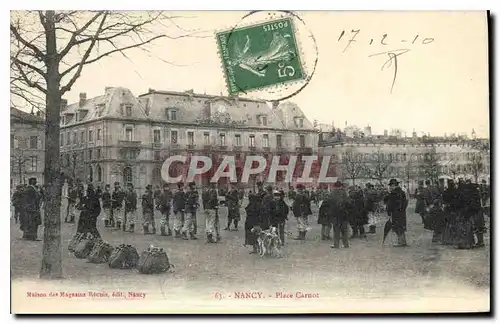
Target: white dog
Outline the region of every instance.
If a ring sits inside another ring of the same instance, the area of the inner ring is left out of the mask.
[[[252,231],[257,234],[258,251],[260,256],[262,257],[266,256],[270,256],[280,258],[282,257],[281,245],[281,241],[277,232],[277,227],[272,227],[268,230],[263,231],[259,228],[253,228]]]

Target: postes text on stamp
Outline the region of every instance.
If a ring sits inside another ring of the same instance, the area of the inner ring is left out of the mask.
[[[233,29],[215,34],[220,51],[229,94],[234,94],[251,90],[259,89],[304,79],[306,77],[302,65],[294,32],[292,18],[285,18]]]

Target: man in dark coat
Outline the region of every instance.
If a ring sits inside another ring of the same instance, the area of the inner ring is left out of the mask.
[[[318,224],[321,225],[321,239],[322,241],[326,240],[330,240],[330,232],[332,228],[332,225],[330,217],[330,213],[332,206],[331,207],[332,200],[331,193],[327,191],[325,192],[321,192],[320,195],[322,197],[318,197],[321,203],[319,210],[318,217]]]
[[[161,213],[160,226],[161,236],[172,236],[169,219],[171,210],[172,194],[168,184],[163,184],[163,191],[160,195],[156,203],[157,204],[157,208]]]
[[[196,185],[194,181],[189,184],[189,189],[186,193],[185,198],[186,203],[185,204],[185,219],[182,231],[182,238],[185,240],[190,240],[188,239],[196,240],[194,224],[197,216],[197,210],[199,207],[199,194],[196,189]]]
[[[251,245],[254,249],[249,253],[257,253],[258,251],[257,242],[257,238],[256,234],[251,230],[260,226],[260,209],[261,201],[259,195],[256,193],[249,193],[248,200],[249,198],[249,202],[245,209],[246,213],[245,226],[245,245]]]
[[[349,193],[350,201],[349,208],[350,206],[350,216],[353,233],[352,237],[366,237],[364,227],[368,222],[367,214],[364,205],[365,201],[364,200],[363,192],[358,187],[354,187]]]
[[[15,223],[17,224],[20,218],[21,213],[23,208],[22,193],[23,195],[23,188],[21,185],[17,185],[15,190],[12,196],[12,205],[14,208],[14,215]]]
[[[176,192],[173,195],[173,200],[172,205],[173,203],[174,221],[174,228],[175,238],[182,238],[181,232],[184,224],[184,217],[186,201],[186,194],[184,191],[184,185],[182,182],[177,184],[178,187]]]
[[[364,194],[365,201],[364,204],[365,211],[368,217],[369,231],[370,234],[375,234],[376,232],[375,214],[376,210],[376,194],[374,190],[373,185],[367,182],[366,187]]]
[[[134,232],[135,228],[135,222],[137,211],[137,205],[138,199],[137,194],[132,183],[128,183],[128,191],[125,197],[125,218],[123,226],[123,231],[127,231],[127,225],[130,232]]]
[[[442,243],[445,245],[454,245],[456,241],[457,237],[458,224],[458,220],[459,200],[458,191],[455,184],[453,180],[448,180],[448,187],[445,191],[443,195],[444,209],[444,216],[445,228]]]
[[[485,228],[484,221],[484,217],[481,206],[481,198],[478,186],[469,180],[464,184],[459,187],[459,222],[458,245],[458,249],[469,249],[475,247],[484,247],[484,234]],[[474,245],[474,233],[476,234],[478,243]]]
[[[97,220],[101,210],[100,202],[98,197],[95,192],[92,184],[87,184],[87,190],[86,195],[82,197],[79,202],[78,207],[81,210],[78,222],[77,233],[88,233],[92,234],[96,238],[101,238],[99,231],[97,229]]]
[[[237,184],[233,182],[231,190],[226,193],[226,201],[228,209],[228,215],[227,226],[224,230],[230,230],[230,227],[234,220],[234,227],[237,232],[238,228],[238,223],[240,219],[240,211],[239,194],[237,188]]]
[[[275,210],[275,203],[273,193],[273,187],[270,185],[266,187],[265,194],[262,195],[261,207],[260,212],[260,226],[262,230],[268,230],[271,224],[271,219]]]
[[[215,183],[211,183],[209,189],[202,192],[202,202],[205,215],[206,230],[207,240],[208,243],[216,243],[220,241],[219,225],[218,216],[218,207],[219,203],[217,191],[215,187]],[[214,233],[216,236],[216,240],[214,240]]]
[[[348,224],[349,226],[348,211],[348,205],[349,199],[345,190],[344,190],[342,182],[338,181],[334,185],[334,187],[331,195],[330,195],[328,204],[329,208],[328,214],[329,214],[333,227],[334,237],[334,244],[330,247],[335,248],[340,248],[340,243],[341,239],[344,248],[349,248]]]
[[[23,193],[23,199],[22,199],[25,211],[24,213],[24,217],[21,218],[20,225],[23,232],[23,239],[35,241],[37,238],[38,226],[41,225],[41,214],[40,210],[41,204],[41,196],[40,192],[36,189],[36,178],[29,178],[28,184]]]
[[[415,213],[419,214],[420,215],[422,219],[422,223],[424,223],[424,219],[426,211],[427,206],[426,197],[425,198],[426,193],[426,189],[425,189],[422,181],[419,181],[418,186],[416,189],[415,195],[416,199]]]
[[[101,196],[102,204],[102,211],[103,209],[105,227],[109,227],[112,226],[111,223],[111,217],[112,213],[111,208],[111,200],[110,185],[106,183],[104,191]]]
[[[304,190],[304,185],[298,183],[297,188],[297,193],[292,205],[292,210],[294,214],[297,219],[298,235],[294,240],[305,240],[306,235],[308,227],[308,214],[310,207],[310,202]]]
[[[119,182],[115,182],[114,185],[114,190],[112,194],[112,216],[114,221],[116,221],[116,225],[117,229],[121,229],[124,215],[123,202],[125,197],[125,193],[121,190]]]
[[[146,185],[146,192],[143,194],[142,199],[143,224],[143,231],[144,235],[156,234],[156,230],[154,212],[154,196],[151,185]],[[152,231],[150,233],[149,229],[150,224]]]
[[[281,245],[284,246],[285,242],[285,224],[288,219],[289,207],[284,200],[285,195],[283,191],[273,191],[274,202],[273,206],[274,210],[272,214],[270,222],[271,222],[271,226],[277,228],[279,237],[280,237]]]
[[[399,182],[395,179],[391,179],[389,183],[390,191],[386,199],[387,203],[387,212],[392,221],[392,229],[397,236],[398,242],[393,246],[401,247],[407,245],[406,240],[405,233],[407,228],[406,211],[408,201],[405,194],[399,185]]]

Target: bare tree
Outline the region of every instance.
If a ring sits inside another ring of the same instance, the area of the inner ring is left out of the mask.
[[[61,251],[61,221],[60,216],[61,194],[63,177],[60,171],[59,152],[59,133],[61,102],[62,96],[70,90],[81,75],[85,66],[99,61],[114,54],[120,54],[127,58],[126,53],[135,48],[149,52],[145,46],[159,39],[176,39],[186,37],[199,37],[199,31],[185,31],[176,22],[177,16],[170,16],[162,12],[123,12],[101,11],[97,12],[67,11],[47,11],[12,12],[10,23],[11,53],[11,95],[16,99],[30,102],[37,107],[45,107],[45,125],[46,143],[44,180],[47,190],[47,198],[45,205],[44,236],[42,261],[40,278],[62,278]],[[152,26],[172,28],[164,33],[152,30]]]
[[[17,141],[17,148],[15,145],[11,152],[11,166],[13,166],[13,173],[17,173],[19,178],[19,184],[24,184],[24,176],[26,172],[26,163],[31,160],[31,156],[27,156],[26,151],[27,144],[26,143],[26,138],[15,136],[13,141]]]
[[[341,164],[342,172],[346,178],[352,180],[352,184],[355,185],[355,181],[363,175],[365,171],[365,166],[361,158],[361,154],[355,154],[351,151],[346,152],[342,158]]]
[[[469,156],[471,157],[469,161],[466,166],[468,171],[469,171],[474,178],[476,184],[478,183],[479,175],[485,171],[485,167],[483,159],[483,155],[479,152],[474,152]]]
[[[392,154],[387,155],[382,152],[380,148],[379,148],[370,161],[366,166],[366,172],[369,178],[379,182],[382,185],[383,180],[388,178],[390,166],[393,164],[393,159]]]

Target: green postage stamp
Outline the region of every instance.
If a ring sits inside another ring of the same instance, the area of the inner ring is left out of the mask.
[[[221,56],[229,94],[234,94],[251,90],[264,88],[299,80],[305,79],[305,75],[299,54],[296,37],[294,33],[293,22],[291,18],[283,18],[217,33],[216,37]]]

